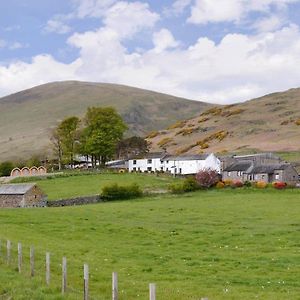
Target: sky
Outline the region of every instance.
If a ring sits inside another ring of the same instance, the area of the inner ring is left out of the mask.
[[[99,0],[12,0],[0,2],[0,97],[48,82],[70,80],[117,83],[161,92],[196,100],[222,104],[240,102],[274,92],[300,87],[300,0],[139,0],[133,1]]]

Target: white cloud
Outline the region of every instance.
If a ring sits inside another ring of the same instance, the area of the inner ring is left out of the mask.
[[[111,6],[117,2],[117,0],[72,0],[75,9],[74,12],[75,16],[79,18],[92,17],[102,17],[106,10],[110,8]]]
[[[6,66],[0,66],[0,91],[3,95],[43,83],[60,80],[80,80],[119,83],[163,92],[198,100],[212,101],[218,103],[231,103],[237,101],[245,100],[271,92],[300,86],[300,33],[298,25],[289,25],[271,32],[261,31],[253,35],[239,34],[228,34],[218,43],[204,36],[199,38],[197,42],[185,48],[176,41],[171,32],[164,28],[157,31],[155,26],[159,16],[151,11],[147,4],[138,2],[123,2],[115,4],[103,13],[103,26],[97,30],[73,34],[68,40],[68,44],[79,49],[79,56],[73,63],[69,64],[60,63],[48,55],[41,55],[34,57],[31,63],[16,62]],[[143,34],[144,30],[153,30],[153,48],[149,50],[137,51],[129,51],[125,45],[125,40],[139,34]],[[256,3],[260,8],[260,1]]]
[[[192,6],[190,18],[187,20],[191,23],[198,24],[203,24],[219,22],[238,22],[252,12],[270,13],[272,6],[279,10],[285,9],[288,4],[293,3],[300,2],[299,0],[220,0],[216,1],[206,0],[196,0],[195,4]]]
[[[168,30],[164,28],[159,31],[160,32],[155,32],[153,35],[153,43],[155,48],[154,51],[158,53],[170,48],[176,48],[179,44],[179,42],[175,40],[175,39],[171,32]]]
[[[183,12],[186,8],[190,6],[190,4],[194,1],[192,0],[177,0],[175,1],[174,1],[171,7],[165,9],[164,13],[168,16],[173,15],[173,14],[178,15]]]
[[[25,44],[18,42],[13,42],[9,45],[9,49],[11,50],[15,50],[24,48],[28,48],[29,46],[29,44]]]
[[[253,28],[260,32],[268,32],[276,30],[282,27],[286,21],[284,17],[276,16],[278,15],[272,15],[274,16],[267,17],[260,19],[256,22],[253,24]]]
[[[66,23],[67,19],[65,16],[61,15],[57,15],[52,18],[53,19],[48,20],[48,21],[44,29],[46,31],[44,32],[53,33],[64,34],[68,33],[73,29],[68,25]]]

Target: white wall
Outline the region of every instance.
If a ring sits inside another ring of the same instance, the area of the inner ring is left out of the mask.
[[[148,168],[151,168],[151,171],[159,171],[163,167],[163,163],[161,163],[161,158],[153,158],[155,159],[151,159],[151,163],[147,161],[149,160],[147,159],[143,159],[129,160],[129,172],[135,171],[139,171],[143,172],[148,171]],[[134,164],[134,161],[136,161],[136,164]]]
[[[148,171],[148,168],[151,168],[151,171],[158,171],[163,170],[164,172],[168,172],[185,175],[198,173],[200,170],[209,169],[215,170],[220,174],[221,162],[214,154],[210,154],[205,160],[168,160],[170,161],[165,160],[161,161],[161,158],[155,158],[151,160],[151,163],[148,162],[148,159],[139,159],[135,160],[137,164],[134,164],[134,160],[129,160],[129,172],[135,171],[139,171],[143,172]]]

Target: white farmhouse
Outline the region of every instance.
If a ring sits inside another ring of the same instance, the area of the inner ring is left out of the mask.
[[[201,170],[208,169],[216,170],[220,174],[221,163],[219,159],[213,154],[196,155],[182,156],[175,156],[169,155],[164,152],[159,152],[157,153],[150,153],[146,154],[143,158],[130,159],[128,163],[129,172],[154,172],[159,171],[168,172],[174,175],[183,175],[196,174]]]
[[[202,170],[209,169],[214,170],[220,173],[221,169],[221,163],[219,159],[213,154],[194,155],[176,156],[166,156],[163,160],[164,164],[163,169],[165,172],[169,172],[175,175],[177,174],[184,175],[195,174]]]
[[[167,154],[164,152],[155,152],[151,153],[147,153],[143,158],[139,158],[129,159],[128,164],[128,168],[129,172],[147,172],[164,171],[164,167],[163,169],[164,164],[163,159]]]

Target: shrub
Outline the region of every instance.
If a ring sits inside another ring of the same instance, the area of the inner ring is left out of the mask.
[[[203,117],[199,119],[198,122],[198,123],[202,123],[207,121],[210,119],[207,117]]]
[[[180,194],[188,192],[192,192],[198,190],[199,188],[199,186],[195,178],[193,177],[188,177],[183,181],[183,183],[175,184],[171,184],[168,188],[171,193],[176,194]]]
[[[267,187],[267,183],[263,181],[258,181],[260,182],[256,182],[255,185],[256,188],[260,188],[263,189]]]
[[[150,139],[153,138],[154,138],[159,135],[159,132],[157,131],[153,131],[149,133],[146,138]]]
[[[165,138],[163,139],[158,142],[158,146],[162,147],[173,141],[173,139],[169,138]]]
[[[170,184],[168,187],[169,192],[173,194],[181,194],[185,193],[185,191],[182,183],[180,184]]]
[[[224,182],[220,181],[216,184],[216,188],[219,189],[223,189],[225,186]]]
[[[295,121],[295,124],[299,126],[300,126],[300,119],[299,119]]]
[[[185,126],[186,122],[187,121],[180,121],[176,122],[176,123],[172,125],[167,128],[169,130],[179,128],[183,128]]]
[[[183,187],[185,192],[190,192],[195,191],[200,188],[199,187],[199,186],[195,178],[196,177],[188,177],[184,180],[183,185]]]
[[[232,182],[231,186],[235,188],[239,188],[244,186],[243,182],[239,180],[236,180]]]
[[[272,186],[277,189],[285,189],[287,186],[288,185],[284,182],[276,182],[272,183]]]
[[[208,170],[203,170],[197,173],[196,176],[196,180],[199,186],[203,188],[209,188],[215,185],[219,180],[219,176],[217,172],[215,170],[207,169]]]
[[[0,164],[0,176],[10,176],[11,171],[13,170],[14,166],[12,162],[7,161]]]
[[[251,187],[252,185],[253,184],[249,181],[245,181],[244,184],[245,187]]]
[[[104,187],[103,186],[101,195],[106,201],[119,200],[128,199],[140,197],[144,194],[143,193],[141,189],[137,184],[133,184],[128,186],[120,186],[117,184],[113,184]]]
[[[216,107],[212,107],[214,108],[211,108],[201,114],[201,116],[211,115],[215,115],[216,116],[221,115],[222,111],[222,108]]]
[[[225,186],[231,186],[233,181],[230,179],[226,179],[222,182],[224,182]]]

